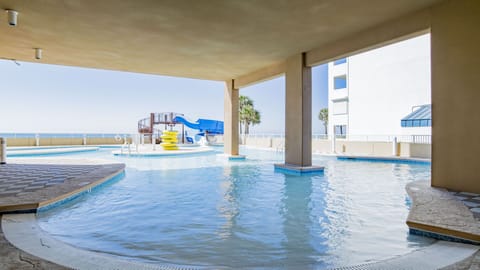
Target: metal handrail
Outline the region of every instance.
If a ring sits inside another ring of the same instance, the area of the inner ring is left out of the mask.
[[[393,142],[396,137],[397,142],[411,143],[426,144],[431,144],[431,135],[374,135],[372,134],[368,135],[349,134],[345,135],[338,135],[334,138],[337,140],[348,141],[388,142]],[[246,139],[251,138],[251,139],[264,138],[279,138],[284,139],[285,135],[282,133],[255,133],[253,134],[246,134],[245,137]],[[312,134],[312,140],[327,140],[331,139],[332,135],[318,134]]]

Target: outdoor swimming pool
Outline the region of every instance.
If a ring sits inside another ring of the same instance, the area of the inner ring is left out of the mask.
[[[244,161],[229,162],[213,153],[199,156],[159,158],[133,158],[112,156],[111,150],[71,154],[72,157],[102,158],[125,162],[127,166],[125,177],[61,206],[39,214],[39,224],[45,231],[63,241],[82,248],[149,263],[188,266],[200,266],[261,269],[265,268],[322,269],[382,260],[406,253],[432,243],[431,239],[410,235],[405,222],[408,212],[409,201],[405,191],[405,184],[413,180],[430,178],[430,165],[340,160],[330,157],[314,157],[314,164],[325,166],[325,174],[300,176],[274,172],[272,164],[283,161],[283,153],[246,149],[241,149],[248,159]]]

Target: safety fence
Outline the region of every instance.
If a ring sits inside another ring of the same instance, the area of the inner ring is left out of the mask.
[[[406,157],[427,158],[431,158],[431,136],[427,135],[366,135],[348,136],[344,137],[336,136],[334,140],[323,134],[312,134],[312,152],[322,154],[341,154],[362,155],[385,156],[399,156]],[[240,138],[241,144],[248,146],[260,148],[271,149],[278,151],[285,151],[285,136],[281,134],[264,133],[266,134],[256,134],[242,135]]]
[[[120,144],[131,141],[131,135],[127,134],[121,134],[105,133],[103,134],[97,133],[25,133],[0,133],[0,137],[3,137],[7,142],[7,146],[42,146],[65,145],[97,145]]]
[[[431,144],[431,135],[357,135],[336,135],[335,138],[337,140],[352,141],[377,142],[392,142],[395,140],[398,142],[410,143],[427,144]],[[241,138],[259,139],[262,138],[285,138],[285,133],[257,133],[253,134],[241,135]],[[331,136],[324,134],[312,134],[312,140],[331,140]]]

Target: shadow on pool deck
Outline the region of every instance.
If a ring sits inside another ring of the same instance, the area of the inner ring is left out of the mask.
[[[44,207],[90,189],[123,172],[125,164],[109,164],[95,160],[91,161],[66,159],[61,160],[57,160],[58,164],[52,164],[54,161],[46,159],[41,161],[28,161],[36,163],[27,164],[26,161],[5,164],[0,166],[0,213],[35,213],[39,208]]]
[[[41,207],[47,206],[90,189],[108,180],[124,171],[125,164],[113,164],[109,161],[78,159],[19,159],[17,160],[10,160],[8,164],[0,165],[0,220],[3,213],[28,212],[34,213]],[[0,230],[0,269],[70,269],[55,264],[29,254],[18,249],[8,242],[4,236],[3,230]]]

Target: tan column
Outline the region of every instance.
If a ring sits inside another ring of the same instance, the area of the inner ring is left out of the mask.
[[[306,167],[312,165],[312,147],[311,143],[312,129],[312,118],[311,120],[312,109],[311,68],[305,65],[305,54],[303,53],[291,57],[287,59],[286,74],[286,106],[285,111],[286,115],[285,120],[285,163],[292,165]]]
[[[232,156],[237,156],[239,153],[239,90],[234,88],[234,81],[232,80],[226,82],[226,86],[224,96],[224,150],[225,154]]]
[[[432,9],[431,40],[432,106],[432,186],[448,188],[454,190],[480,193],[480,81],[479,77],[480,73],[480,0],[457,0],[455,1],[445,1]]]

